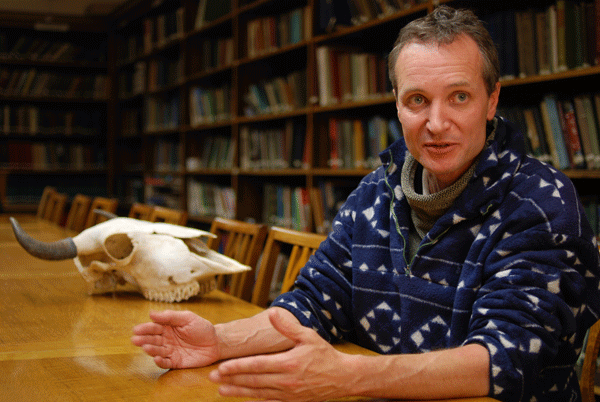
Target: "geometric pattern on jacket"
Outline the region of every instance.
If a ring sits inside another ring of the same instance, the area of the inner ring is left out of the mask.
[[[489,350],[491,365],[489,395],[501,401],[580,401],[578,380],[573,368],[581,349],[586,330],[598,319],[600,310],[599,265],[597,244],[573,184],[566,176],[552,167],[524,154],[523,137],[507,122],[497,116],[494,140],[484,149],[469,185],[423,239],[413,260],[408,262],[407,249],[410,212],[400,184],[400,172],[407,150],[403,140],[398,140],[380,155],[383,165],[365,177],[340,209],[334,221],[332,231],[300,273],[293,290],[278,297],[272,304],[288,309],[306,326],[314,328],[328,342],[344,339],[383,354],[419,353],[473,343],[484,345]]]

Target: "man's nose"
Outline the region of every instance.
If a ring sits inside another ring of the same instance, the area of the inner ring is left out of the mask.
[[[448,106],[440,102],[431,102],[429,110],[429,114],[427,124],[427,129],[434,134],[443,132],[448,129],[450,125],[449,114]]]

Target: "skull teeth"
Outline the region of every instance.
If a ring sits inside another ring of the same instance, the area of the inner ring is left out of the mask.
[[[216,288],[216,281],[214,277],[199,283],[195,281],[189,283],[170,286],[168,289],[143,289],[142,291],[145,298],[149,300],[161,302],[168,302],[170,303],[183,301],[197,295],[202,295],[211,291]]]

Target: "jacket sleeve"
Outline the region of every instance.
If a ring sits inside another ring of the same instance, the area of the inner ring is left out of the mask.
[[[530,400],[529,389],[536,383],[545,382],[541,389],[562,391],[579,387],[572,367],[577,359],[587,328],[597,320],[599,303],[598,290],[598,253],[596,241],[573,188],[564,188],[561,198],[524,198],[525,191],[514,190],[511,195],[514,199],[514,206],[509,200],[500,210],[504,220],[497,233],[490,236],[490,245],[495,244],[484,262],[482,285],[474,302],[468,337],[464,343],[482,343],[489,349],[491,363],[490,371],[491,395],[503,401]],[[546,400],[555,400],[549,393]]]

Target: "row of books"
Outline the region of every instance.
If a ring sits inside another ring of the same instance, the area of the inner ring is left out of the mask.
[[[550,163],[558,169],[600,169],[600,128],[598,118],[600,114],[600,93],[594,94],[583,94],[570,98],[560,98],[553,94],[546,95],[537,106],[523,108],[519,107],[500,109],[499,113],[515,123],[526,135],[529,153],[541,160]]]
[[[400,138],[402,134],[401,126],[396,118],[387,119],[381,116],[378,115],[363,119],[352,119],[330,118],[328,126],[329,148],[329,155],[328,166],[334,169],[373,168],[380,164],[379,154],[390,144]]]
[[[232,37],[223,37],[225,38],[211,39],[202,41],[200,47],[202,50],[202,56],[199,61],[199,65],[200,71],[207,71],[214,69],[232,65],[234,58],[234,41]]]
[[[318,69],[317,77],[319,86],[319,105],[324,106],[345,101],[359,101],[390,94],[392,89],[388,77],[386,55],[370,53],[326,46],[321,46],[316,49],[316,58]]]
[[[297,43],[310,38],[312,31],[312,26],[311,11],[309,7],[303,7],[278,15],[268,16],[248,21],[247,26],[247,45],[246,49],[248,57],[255,57],[275,51],[280,48]]]
[[[12,35],[7,32],[0,32],[0,60],[32,60],[46,62],[61,62],[84,61],[97,62],[106,61],[106,49],[100,42],[91,46],[83,46],[68,42],[62,41],[54,41],[43,37],[20,35],[18,36]]]
[[[180,209],[180,201],[183,194],[183,178],[181,177],[168,175],[156,175],[154,176],[148,176],[144,177],[144,202],[149,204],[163,206],[175,209]]]
[[[4,168],[13,169],[38,169],[42,170],[53,169],[85,170],[90,169],[98,169],[105,168],[106,164],[106,156],[103,150],[95,146],[84,144],[67,144],[43,142],[44,143],[20,142],[9,142],[6,147],[7,154],[2,156],[0,160],[0,166]]]
[[[200,29],[205,25],[214,21],[230,12],[231,1],[213,0],[199,0],[197,12],[195,21],[194,26],[196,29]]]
[[[45,108],[41,108],[37,106],[28,105],[16,106],[5,105],[0,107],[0,130],[3,134],[50,135],[83,135],[90,136],[99,135],[105,125],[102,112],[94,110],[62,110]]]
[[[235,219],[236,215],[236,193],[231,187],[221,186],[192,179],[188,181],[187,197],[187,201],[188,214],[194,216],[219,216],[231,219]]]
[[[529,8],[525,10],[507,10],[495,12],[483,17],[494,41],[498,46],[501,65],[501,75],[507,79],[560,72],[566,70],[598,64],[600,53],[597,31],[598,2],[559,0],[545,8]]]
[[[140,61],[135,63],[134,68],[130,70],[124,70],[120,71],[117,80],[118,90],[118,94],[121,99],[125,99],[145,92],[146,88],[146,62]]]
[[[244,112],[245,116],[251,116],[280,113],[304,107],[307,105],[306,71],[302,70],[298,70],[291,73],[286,76],[280,76],[257,83],[250,84],[244,98],[245,103]]]
[[[377,18],[382,18],[402,10],[408,9],[418,4],[426,2],[428,0],[348,0],[347,2],[351,16],[351,22],[355,25],[361,24]]]
[[[355,186],[343,186],[328,180],[322,180],[314,187],[309,188],[288,186],[270,183],[265,184],[263,188],[263,221],[270,225],[281,226],[303,231],[314,231],[318,233],[327,234],[332,230],[332,223],[337,213]]]
[[[249,170],[262,169],[271,169],[300,168],[305,167],[306,158],[305,151],[307,148],[305,143],[306,133],[306,126],[304,120],[286,120],[283,127],[267,129],[261,128],[252,128],[243,125],[240,129],[240,168]]]
[[[231,119],[230,89],[230,85],[226,83],[222,87],[210,88],[194,87],[190,89],[190,103],[189,107],[190,115],[190,125],[193,127],[203,124],[208,124],[220,121]]]
[[[154,147],[154,170],[157,172],[168,172],[180,170],[181,166],[180,151],[181,147],[179,142],[177,141],[157,140]]]
[[[312,231],[313,223],[311,208],[310,197],[308,189],[303,187],[295,187],[268,183],[263,186],[263,214],[262,221],[271,226],[279,226],[301,231]]]
[[[181,7],[169,12],[146,18],[141,23],[137,32],[130,34],[125,38],[118,42],[118,61],[120,64],[131,62],[144,55],[150,54],[153,50],[162,48],[172,42],[183,38],[184,34],[184,8]]]
[[[150,97],[146,99],[145,106],[145,130],[149,132],[155,132],[165,130],[170,130],[178,128],[180,123],[180,117],[179,96],[176,94],[165,98],[161,97]]]
[[[194,156],[188,156],[186,159],[186,169],[189,171],[204,169],[232,169],[237,146],[237,142],[229,136],[220,136],[212,135],[204,137],[202,144],[202,149],[200,155]]]
[[[184,34],[184,7],[180,7],[172,11],[158,15],[154,18],[146,18],[144,21],[144,50],[146,54],[150,53],[155,48],[159,48],[163,47],[172,41],[182,38]]]
[[[319,33],[325,33],[333,31],[338,26],[359,25],[377,18],[382,18],[399,11],[406,10],[419,4],[427,2],[429,0],[344,0],[338,1],[324,0],[320,0],[318,17],[319,21],[318,27]]]
[[[39,71],[35,68],[27,69],[20,69],[12,70],[5,68],[0,71],[0,95],[8,96],[29,97],[49,97],[72,98],[95,99],[107,99],[107,76],[102,74],[94,75],[77,75],[45,72]]]
[[[183,75],[181,59],[174,60],[166,59],[152,59],[148,65],[148,90],[153,91],[157,90],[180,83]]]

